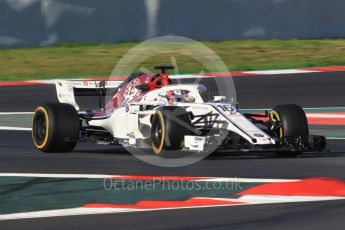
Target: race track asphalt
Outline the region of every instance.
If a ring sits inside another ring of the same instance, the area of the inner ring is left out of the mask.
[[[344,88],[345,82],[345,72],[336,72],[322,73],[287,74],[282,74],[273,76],[269,75],[238,77],[233,78],[235,85],[238,99],[241,108],[270,108],[279,104],[293,103],[301,105],[303,107],[324,107],[345,106],[345,92]],[[46,102],[52,102],[57,101],[57,99],[54,85],[37,85],[39,86],[21,87],[1,87],[0,106],[2,112],[11,111],[33,111],[37,105]],[[206,85],[212,85],[214,80],[201,80],[201,84],[206,81]],[[195,82],[195,80],[184,80],[184,82]],[[95,98],[91,104],[98,103]],[[90,100],[90,97],[82,101]]]
[[[143,175],[208,176],[230,177],[300,179],[314,177],[330,177],[345,180],[345,140],[335,140],[329,141],[329,153],[309,153],[297,158],[278,158],[269,153],[265,153],[261,155],[250,154],[238,155],[213,155],[195,164],[180,168],[163,168],[149,165],[140,161],[119,147],[99,146],[88,144],[80,144],[73,153],[63,154],[43,154],[34,149],[29,131],[0,131],[0,172],[7,173],[77,173],[127,175]],[[209,228],[218,229],[313,229],[340,228],[344,226],[345,201],[328,201],[290,204],[269,204],[234,207],[201,208],[193,209],[111,214],[16,220],[12,221],[0,221],[0,229],[96,229],[121,229],[125,228],[140,229],[205,229]],[[304,107],[345,107],[345,72],[335,72],[333,73],[317,73],[271,76],[253,76],[234,78],[238,97],[242,108],[269,108],[277,104],[292,103],[299,104]],[[53,86],[42,85],[26,87],[2,87],[0,97],[0,112],[33,111],[36,106],[47,101],[56,101],[56,94]]]

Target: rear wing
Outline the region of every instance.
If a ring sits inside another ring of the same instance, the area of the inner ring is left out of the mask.
[[[60,103],[67,103],[73,105],[79,111],[79,107],[76,102],[75,96],[105,96],[106,89],[114,89],[118,87],[123,81],[116,81],[110,80],[112,81],[94,80],[82,80],[70,81],[60,80],[55,83],[57,95],[58,99]]]

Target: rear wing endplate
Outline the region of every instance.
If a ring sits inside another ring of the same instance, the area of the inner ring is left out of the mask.
[[[67,103],[73,105],[79,111],[79,107],[76,102],[75,96],[105,96],[105,90],[113,88],[114,89],[118,87],[123,81],[116,81],[110,80],[112,81],[94,80],[80,80],[72,81],[60,80],[55,83],[57,95],[58,99],[60,103]]]

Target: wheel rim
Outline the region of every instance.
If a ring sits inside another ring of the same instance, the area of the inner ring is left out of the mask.
[[[48,138],[49,129],[48,116],[46,110],[42,107],[40,107],[36,110],[33,121],[32,135],[35,146],[40,149],[44,148],[45,144],[46,145]]]
[[[279,114],[275,111],[272,111],[271,113],[271,117],[273,121],[281,121]],[[280,143],[282,143],[283,133],[283,127],[280,127],[277,133],[276,134],[279,138],[280,139]]]
[[[162,136],[162,127],[160,123],[161,122],[158,122],[155,127],[154,130],[154,136],[153,141],[155,145],[155,146],[159,146]]]
[[[164,119],[162,113],[159,111],[158,110],[154,117],[152,130],[151,137],[152,147],[154,151],[156,154],[160,154],[163,148],[164,142],[164,131],[165,133]]]

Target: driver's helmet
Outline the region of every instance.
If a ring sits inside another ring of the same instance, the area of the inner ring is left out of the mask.
[[[149,82],[150,88],[154,89],[164,87],[162,86],[166,86],[171,83],[171,79],[165,74],[157,74],[149,77],[151,78],[147,80]]]

